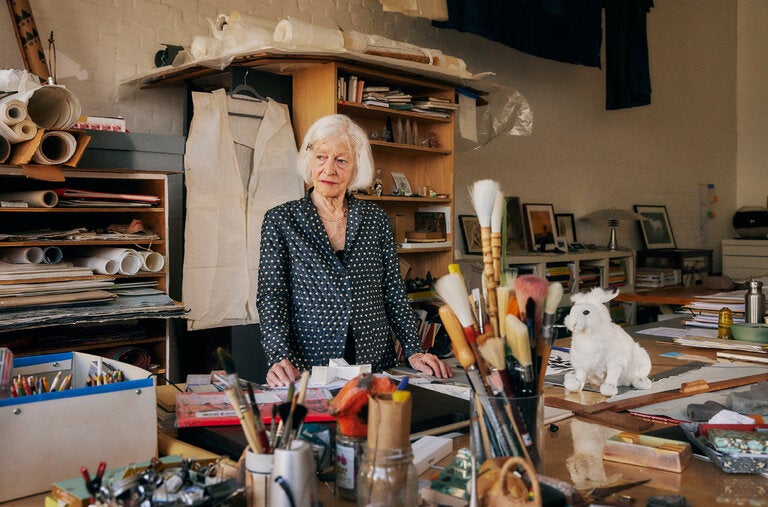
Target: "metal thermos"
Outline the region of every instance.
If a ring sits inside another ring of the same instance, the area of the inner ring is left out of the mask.
[[[747,290],[745,297],[745,323],[765,323],[765,296],[762,290],[763,283],[752,279],[748,283]]]

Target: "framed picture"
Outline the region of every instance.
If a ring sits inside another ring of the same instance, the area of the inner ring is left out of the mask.
[[[635,212],[643,216],[645,219],[638,222],[646,249],[650,250],[657,249],[675,249],[676,245],[666,207],[661,205],[634,205]]]
[[[526,250],[526,239],[524,229],[523,220],[520,201],[519,197],[505,197],[506,211],[506,252],[522,251]]]
[[[459,222],[461,229],[466,254],[482,254],[481,230],[478,218],[474,215],[459,215]]]
[[[393,194],[398,195],[411,196],[412,192],[410,184],[405,174],[401,173],[395,172],[391,173],[394,183],[394,187]]]
[[[523,204],[523,213],[527,230],[528,246],[531,251],[540,251],[553,250],[556,248],[555,237],[557,231],[554,213],[554,209],[552,204]]]
[[[576,243],[577,241],[574,215],[570,213],[556,213],[555,217],[557,229],[557,235],[565,238],[568,244]]]

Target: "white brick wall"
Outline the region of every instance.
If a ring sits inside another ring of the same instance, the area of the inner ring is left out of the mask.
[[[181,133],[182,88],[141,90],[118,102],[112,101],[118,81],[154,67],[154,54],[165,43],[188,44],[195,35],[208,33],[208,19],[235,10],[274,19],[291,16],[311,22],[377,34],[441,50],[464,59],[472,72],[492,71],[497,75],[489,80],[517,89],[528,99],[535,114],[534,134],[526,138],[501,137],[480,150],[456,154],[456,200],[458,213],[472,212],[466,189],[475,178],[492,177],[499,180],[507,194],[520,196],[523,202],[553,202],[556,212],[574,212],[577,218],[599,207],[614,206],[630,209],[633,204],[666,204],[679,248],[715,248],[717,265],[719,239],[731,236],[730,219],[736,208],[736,3],[731,0],[658,0],[648,19],[653,93],[652,106],[612,112],[604,111],[604,71],[535,58],[474,35],[432,28],[430,21],[382,11],[378,0],[235,0],[228,2],[205,0],[31,0],[32,8],[43,39],[54,29],[62,74],[65,58],[71,59],[88,78],[63,77],[59,80],[79,97],[87,114],[124,116],[133,132],[176,134]],[[21,68],[21,61],[6,9],[0,9],[0,68]],[[705,235],[701,234],[698,207],[698,183],[714,183],[720,200],[716,207],[717,219],[704,222]],[[579,240],[604,244],[608,235],[607,226],[577,221]],[[740,205],[765,204],[765,177],[752,177],[762,184],[740,196]],[[642,245],[633,223],[619,226],[619,244],[638,248]],[[764,94],[754,97],[764,103],[768,100]]]

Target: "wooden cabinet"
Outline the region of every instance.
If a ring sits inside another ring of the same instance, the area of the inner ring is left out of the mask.
[[[365,86],[385,86],[402,91],[415,97],[431,97],[455,101],[454,86],[438,82],[404,75],[392,70],[382,70],[336,62],[304,66],[292,73],[293,121],[298,145],[314,121],[325,115],[339,113],[349,116],[369,133],[376,167],[383,184],[383,195],[357,195],[362,199],[374,200],[392,217],[398,217],[399,225],[406,230],[414,230],[414,212],[425,206],[443,206],[447,211],[451,221],[453,217],[454,179],[454,123],[453,112],[444,117],[369,105],[337,98],[338,79],[347,80],[352,76],[365,82]],[[453,260],[453,230],[447,233],[447,246],[436,247],[400,248],[399,253],[411,268],[411,277],[423,278],[429,271],[434,277],[447,273],[448,264]],[[391,142],[373,138],[390,124],[394,128],[399,120],[401,124],[416,125],[421,139],[431,134],[439,146],[430,147],[422,143],[407,144]],[[392,196],[393,183],[392,172],[405,174],[414,194],[422,187],[429,186],[438,197]]]
[[[758,277],[768,275],[768,239],[725,239],[721,241],[722,251],[722,256],[723,274],[735,279],[745,279],[753,276]]]
[[[117,247],[156,252],[168,260],[168,179],[165,173],[147,171],[68,169],[37,167],[58,176],[63,176],[64,181],[49,181],[27,177],[26,169],[14,166],[0,166],[0,184],[3,192],[69,188],[99,192],[156,196],[161,199],[155,206],[143,207],[113,203],[43,207],[0,207],[0,257],[12,247],[55,247],[62,252],[62,263],[71,262],[88,249],[98,247]],[[63,282],[114,281],[112,286],[106,285],[104,290],[111,291],[130,282],[141,282],[162,292],[149,295],[150,290],[144,290],[143,294],[118,296],[117,300],[104,303],[58,304],[54,306],[29,306],[22,309],[25,313],[23,319],[6,308],[0,312],[0,346],[7,346],[18,356],[77,350],[98,354],[103,352],[149,354],[152,372],[167,374],[169,366],[169,331],[168,318],[183,315],[183,306],[168,299],[168,262],[160,271],[140,271],[131,275],[88,274],[73,277],[62,271],[53,270],[46,278],[0,279],[0,288],[10,289],[13,284],[36,284],[44,282]],[[115,225],[128,225],[136,219],[157,236],[145,239],[121,238],[119,234],[104,234]],[[32,231],[75,231],[79,229],[83,231],[52,237],[23,234]]]

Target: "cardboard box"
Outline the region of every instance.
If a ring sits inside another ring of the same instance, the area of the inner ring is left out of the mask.
[[[109,168],[179,172],[183,172],[183,162],[185,150],[185,138],[181,136],[175,136],[133,133],[111,132],[95,130],[85,130],[91,139],[80,160],[78,166],[82,168]]]
[[[78,475],[82,465],[94,473],[100,461],[105,461],[110,469],[146,461],[157,455],[157,443],[155,379],[147,371],[132,365],[79,352],[14,358],[14,374],[45,376],[50,383],[57,372],[72,373],[71,389],[16,398],[0,399],[0,426],[3,434],[0,464],[0,502],[50,491],[52,483]],[[99,360],[124,372],[126,381],[86,388],[85,383],[91,363]]]
[[[395,215],[389,217],[392,230],[394,235],[395,243],[404,243],[406,239],[406,229],[408,226],[405,222],[405,216],[401,215]]]

